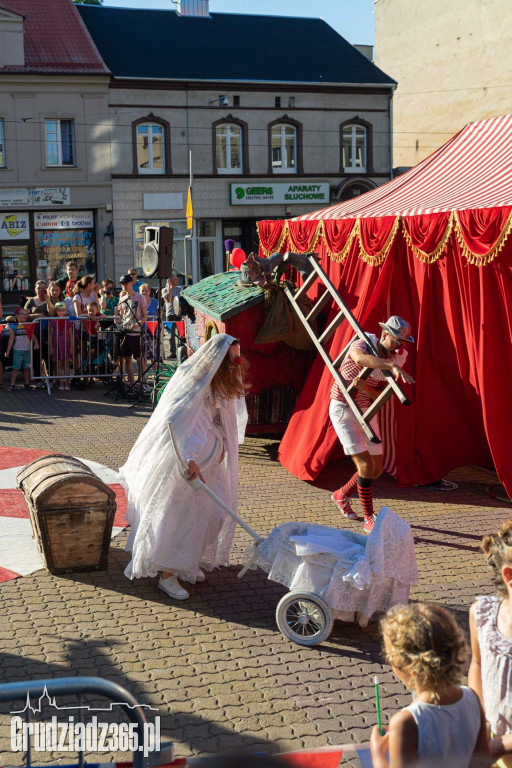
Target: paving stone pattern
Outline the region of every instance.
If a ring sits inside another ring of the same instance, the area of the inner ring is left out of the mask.
[[[365,629],[335,621],[333,635],[320,647],[304,649],[285,640],[276,628],[274,613],[285,588],[269,581],[262,572],[249,572],[242,581],[236,577],[249,537],[240,529],[236,536],[231,567],[209,575],[205,583],[191,587],[190,601],[175,603],[156,589],[154,578],[130,582],[122,574],[129,557],[124,551],[126,532],[113,540],[107,572],[54,577],[44,571],[0,585],[0,683],[80,675],[98,675],[125,686],[139,701],[159,708],[164,739],[175,741],[178,756],[242,749],[275,751],[366,740],[376,719],[373,694],[373,675],[381,676],[381,702],[384,720],[411,700],[382,659],[376,623]],[[378,505],[388,505],[413,525],[421,583],[412,590],[412,599],[437,601],[450,608],[467,631],[468,608],[476,595],[492,592],[479,546],[482,533],[496,529],[512,510],[486,495],[486,485],[496,481],[487,470],[463,467],[449,476],[461,486],[453,492],[398,488],[389,476],[381,479],[375,488]],[[118,468],[150,414],[148,406],[133,407],[105,396],[103,385],[84,392],[54,393],[52,397],[41,391],[1,392],[0,444],[66,452]],[[329,495],[352,473],[350,461],[331,463],[315,486],[295,479],[277,461],[278,441],[273,437],[249,437],[240,451],[240,514],[257,531],[265,534],[284,521],[311,521],[360,530],[363,524],[341,519]],[[0,719],[0,765],[22,765],[23,754],[9,752],[9,719],[5,713]],[[39,752],[36,763],[56,762],[58,756]],[[121,755],[88,755],[88,761],[121,759]],[[59,762],[71,763],[72,755],[63,755]]]

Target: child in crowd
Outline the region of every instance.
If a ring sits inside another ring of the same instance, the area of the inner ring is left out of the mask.
[[[459,685],[466,657],[467,647],[463,634],[452,615],[441,606],[422,604],[397,605],[389,610],[381,623],[386,654],[394,673],[415,695],[413,703],[391,717],[388,732],[381,736],[376,725],[372,731],[370,743],[374,768],[404,768],[411,765],[420,768],[464,768],[489,765],[489,752],[484,714],[476,693],[467,687]],[[389,764],[386,756],[389,749]]]
[[[13,367],[10,386],[8,387],[8,391],[14,391],[18,371],[23,371],[25,381],[24,386],[28,390],[30,387],[30,380],[31,368],[30,351],[32,342],[35,350],[39,349],[39,344],[37,339],[34,335],[31,341],[24,326],[29,319],[29,310],[21,307],[16,317],[11,316],[6,319],[8,323],[15,325],[15,330],[10,326],[10,337],[6,352],[6,357],[9,357],[12,348],[13,351]]]
[[[512,767],[512,520],[505,522],[499,532],[483,537],[482,548],[493,574],[493,580],[497,595],[481,597],[472,605],[470,612],[470,625],[472,657],[468,678],[470,684],[478,694],[484,707],[486,717],[491,729],[491,755],[499,766]]]
[[[57,371],[57,375],[61,377],[59,381],[59,390],[71,390],[69,385],[70,365],[70,360],[74,343],[74,327],[72,321],[68,319],[66,305],[63,301],[55,303],[55,310],[58,320],[50,320],[50,334],[51,356]]]
[[[86,312],[87,318],[84,323],[87,335],[87,351],[88,371],[91,372],[95,361],[101,352],[99,338],[100,322],[101,314],[99,310],[99,305],[97,301],[92,301],[86,305]],[[95,386],[94,378],[90,377],[88,382],[89,386]]]

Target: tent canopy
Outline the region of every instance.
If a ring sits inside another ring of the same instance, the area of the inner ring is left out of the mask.
[[[349,201],[293,219],[306,221],[395,216],[409,216],[468,209],[512,206],[512,114],[469,124],[431,155],[408,171],[393,180]]]
[[[401,176],[350,201],[286,221],[263,221],[259,223],[261,254],[266,255],[278,251],[317,252],[327,273],[363,329],[378,333],[378,322],[396,313],[410,320],[417,342],[405,366],[417,381],[409,393],[414,403],[408,409],[392,399],[380,413],[385,453],[385,466],[402,485],[429,483],[438,479],[451,469],[465,464],[494,463],[507,490],[512,494],[512,467],[507,457],[509,446],[508,426],[512,423],[512,401],[507,392],[512,373],[512,245],[508,238],[512,225],[512,115],[470,124],[424,161]],[[317,355],[281,445],[280,460],[298,478],[314,480],[329,458],[342,455],[328,416],[331,376]],[[351,329],[343,322],[328,344],[332,356],[336,356],[350,339]],[[322,290],[317,286],[310,294],[314,300]]]

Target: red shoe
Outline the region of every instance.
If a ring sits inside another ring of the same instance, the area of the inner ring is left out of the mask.
[[[364,520],[364,532],[369,534],[370,533],[371,533],[374,527],[377,517],[376,513],[375,515],[374,513],[371,517],[365,517]]]
[[[343,495],[343,494],[340,488],[331,495],[331,499],[334,501],[338,508],[344,516],[350,519],[355,520],[359,519],[358,515],[354,512],[351,506],[349,498]]]

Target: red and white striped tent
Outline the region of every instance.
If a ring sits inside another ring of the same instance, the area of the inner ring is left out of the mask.
[[[325,270],[364,329],[378,334],[378,322],[395,313],[411,321],[416,342],[406,365],[417,382],[409,391],[414,404],[407,409],[392,399],[380,415],[384,434],[386,467],[401,485],[434,483],[455,466],[495,463],[501,481],[512,495],[512,466],[508,460],[512,402],[507,390],[512,376],[512,219],[512,115],[471,123],[425,160],[396,179],[349,201],[287,221],[263,221],[259,223],[261,252],[264,256],[277,251],[318,252]],[[281,445],[281,463],[301,479],[315,479],[328,459],[341,453],[328,418],[329,392],[332,380],[321,359],[315,361]],[[341,325],[330,344],[334,355],[348,342],[352,330]]]

